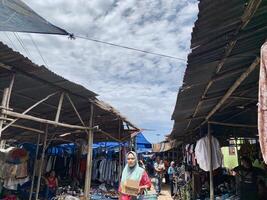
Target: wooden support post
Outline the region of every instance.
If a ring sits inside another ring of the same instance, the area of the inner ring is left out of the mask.
[[[9,87],[7,100],[7,104],[6,107],[9,108],[9,104],[11,96],[11,94],[13,87],[15,78],[15,74],[13,74],[11,80]]]
[[[34,187],[35,177],[37,165],[38,154],[39,150],[40,136],[40,134],[38,134],[37,142],[36,145],[37,145],[36,148],[35,159],[34,163],[34,167],[33,172],[31,185],[30,192],[29,200],[32,200],[33,189]]]
[[[63,102],[64,98],[64,92],[62,92],[60,97],[58,106],[56,115],[55,120],[55,122],[59,122],[59,119],[60,115]]]
[[[4,107],[6,107],[7,106],[8,94],[9,93],[8,88],[5,88],[3,94],[1,106]],[[4,119],[0,119],[0,141],[1,139],[3,129]],[[3,118],[5,118],[4,111],[5,110],[1,109],[0,117]]]
[[[93,122],[94,110],[94,106],[91,102],[90,116],[90,120],[89,124],[90,128],[88,136],[88,145],[87,162],[86,169],[85,186],[84,190],[85,198],[86,200],[89,199],[89,195],[91,187],[91,183],[92,169],[92,158],[93,148],[92,150],[93,142]]]
[[[37,185],[35,200],[39,200],[38,199],[40,188],[41,179],[42,173],[43,164],[45,156],[46,145],[47,141],[48,133],[48,125],[46,125],[45,135],[44,140],[42,152],[41,158],[40,169],[39,167],[38,178]]]
[[[210,200],[214,200],[214,191],[213,176],[213,168],[212,153],[213,155],[212,148],[212,139],[210,127],[210,123],[208,123],[208,130],[209,146],[209,153],[210,161],[209,159],[210,165],[209,175],[210,177]]]

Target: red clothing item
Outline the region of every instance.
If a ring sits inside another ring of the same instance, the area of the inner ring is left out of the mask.
[[[54,188],[53,189],[57,187],[57,179],[54,177],[48,177],[47,179],[48,183],[48,187],[50,188]]]
[[[147,186],[148,189],[152,188],[151,187],[151,181],[147,173],[145,172],[144,172],[140,181],[139,187],[140,186]],[[131,196],[129,195],[122,194],[121,191],[121,187],[119,187],[119,192],[121,193],[120,197],[120,200],[131,200]]]

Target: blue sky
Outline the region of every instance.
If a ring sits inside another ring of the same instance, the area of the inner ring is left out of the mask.
[[[109,103],[115,107],[124,115],[141,128],[154,130],[144,132],[146,138],[152,142],[157,142],[163,139],[165,135],[170,133],[173,125],[171,118],[179,88],[182,84],[182,80],[186,64],[177,60],[164,58],[109,46],[80,39],[70,40],[64,36],[41,35],[31,34],[44,57],[48,68],[70,80],[78,83],[99,94],[99,98]],[[72,33],[92,38],[123,45],[186,59],[190,49],[190,43],[192,28],[198,12],[197,1],[191,0],[85,0],[66,0],[24,0],[33,10],[52,23],[63,28]],[[18,33],[30,54],[22,48],[12,33],[0,33],[0,39],[38,64],[44,64],[30,38],[29,34]],[[12,45],[8,38],[12,39]]]

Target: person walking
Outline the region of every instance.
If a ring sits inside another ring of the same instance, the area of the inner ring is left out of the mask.
[[[175,163],[176,162],[172,161],[169,168],[168,167],[169,182],[171,194],[171,196],[174,196],[174,183],[175,169]]]
[[[158,195],[162,194],[161,193],[162,180],[165,169],[163,161],[161,160],[159,156],[156,158],[156,162],[154,163],[155,177],[155,188]]]
[[[127,163],[123,171],[122,176],[120,183],[119,189],[120,197],[119,199],[122,200],[133,200],[137,199],[137,197],[128,195],[128,194],[123,193],[123,189],[122,189],[126,184],[127,180],[139,181],[139,189],[138,193],[139,195],[138,199],[142,199],[143,193],[144,195],[144,190],[150,189],[151,185],[151,181],[148,175],[144,169],[140,167],[138,163],[138,159],[136,153],[132,151],[129,151],[126,156],[127,158]]]

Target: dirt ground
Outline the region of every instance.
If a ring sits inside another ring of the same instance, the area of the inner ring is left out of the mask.
[[[158,200],[173,200],[171,196],[169,186],[163,183],[162,188],[161,194],[162,193],[159,197]]]
[[[166,181],[163,181],[162,186],[162,188],[161,195],[159,195],[158,200],[173,200],[173,198],[172,198],[170,193],[170,189],[168,185],[164,183]],[[154,191],[154,179],[152,179],[152,186],[151,190]]]

